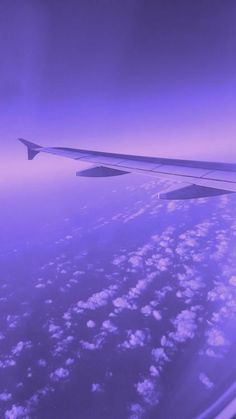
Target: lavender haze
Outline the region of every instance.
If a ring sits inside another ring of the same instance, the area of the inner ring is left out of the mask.
[[[64,164],[53,159],[42,159],[37,164],[37,170],[27,168],[20,145],[15,143],[15,138],[20,136],[49,145],[62,145],[137,154],[156,155],[235,161],[236,157],[234,145],[236,132],[235,115],[236,59],[235,55],[236,29],[236,5],[234,1],[208,0],[191,1],[186,0],[150,1],[133,0],[127,1],[73,1],[68,2],[51,0],[11,2],[3,0],[0,6],[0,40],[2,59],[0,68],[1,164],[7,169],[9,161],[14,162],[15,172],[27,175],[31,169],[34,180],[42,167],[47,175],[53,165]]]
[[[87,178],[74,176],[81,163],[44,153],[28,162],[25,148],[15,138],[22,138],[44,146],[61,146],[120,153],[185,159],[236,162],[236,53],[236,0],[231,0],[0,0],[0,197],[0,418],[167,419],[172,418],[217,417],[220,410],[236,395],[235,370],[236,336],[236,247],[235,194],[191,200],[161,201],[157,195],[170,187],[168,181],[131,174],[114,178]],[[207,410],[208,416],[199,416]]]

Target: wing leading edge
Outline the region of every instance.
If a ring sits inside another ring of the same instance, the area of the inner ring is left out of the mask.
[[[100,177],[117,176],[133,172],[141,174],[148,175],[162,179],[162,178],[178,184],[173,188],[159,193],[159,199],[169,199],[173,200],[180,199],[187,199],[218,195],[236,192],[236,164],[185,160],[130,155],[78,149],[62,147],[43,147],[23,139],[18,139],[27,147],[28,153],[28,159],[33,160],[35,156],[41,152],[52,154],[85,162],[93,165],[93,167],[77,172],[77,176],[90,177]]]

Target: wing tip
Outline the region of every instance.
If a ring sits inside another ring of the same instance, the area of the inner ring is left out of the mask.
[[[24,145],[27,147],[28,155],[28,160],[33,160],[36,155],[39,154],[42,147],[37,144],[31,142],[22,138],[18,138],[18,142],[19,141]]]

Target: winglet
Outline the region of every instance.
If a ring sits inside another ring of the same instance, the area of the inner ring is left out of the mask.
[[[27,148],[28,152],[28,160],[33,160],[35,156],[39,153],[40,153],[42,147],[38,145],[28,141],[24,139],[19,138],[19,141],[23,143]]]

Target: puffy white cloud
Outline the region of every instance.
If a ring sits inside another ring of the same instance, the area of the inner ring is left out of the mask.
[[[67,274],[67,270],[66,269],[62,269],[61,271],[60,269],[60,273],[63,275]]]
[[[61,328],[57,325],[52,322],[50,322],[48,329],[50,334],[52,338],[58,340],[62,338],[63,334],[63,332]]]
[[[231,285],[235,287],[236,287],[236,276],[235,275],[233,276],[229,279],[230,286]]]
[[[68,366],[70,366],[74,364],[74,362],[75,362],[73,358],[69,358],[65,361],[65,365]]]
[[[173,348],[174,346],[174,344],[172,340],[168,338],[164,335],[161,338],[161,346],[164,347],[169,348]]]
[[[147,379],[142,380],[144,381],[139,382],[136,384],[136,388],[138,393],[149,406],[153,406],[159,403],[159,395],[157,391],[156,386],[153,380]]]
[[[91,387],[91,391],[95,393],[100,392],[104,391],[103,390],[103,388],[101,384],[97,383],[93,383]]]
[[[19,356],[21,352],[25,349],[29,349],[32,348],[32,342],[30,341],[19,341],[12,349],[12,354],[18,356]]]
[[[102,328],[111,333],[113,333],[117,331],[117,327],[114,325],[112,321],[108,319],[109,320],[105,320],[102,324]]]
[[[149,333],[147,330],[135,330],[137,331],[128,330],[127,335],[127,339],[119,346],[126,349],[132,349],[137,347],[141,347],[145,346],[145,345],[150,338]]]
[[[165,299],[166,295],[174,290],[173,289],[172,287],[168,285],[169,286],[164,286],[164,287],[157,291],[155,291],[155,296],[157,300],[157,302],[161,303],[160,302],[164,299]]]
[[[136,301],[143,293],[154,280],[156,277],[156,272],[152,272],[147,274],[145,279],[139,279],[136,284],[135,286],[131,287],[127,293],[121,297],[117,297],[114,301],[113,299],[113,304],[117,309],[119,312],[125,309],[134,310],[138,308]]]
[[[0,394],[0,401],[4,401],[6,402],[10,400],[11,400],[12,396],[12,394],[6,391],[5,391],[1,393]]]
[[[112,301],[113,305],[120,311],[124,309],[128,309],[133,310],[137,309],[137,305],[133,303],[129,302],[127,296],[123,296],[125,297],[119,297]]]
[[[184,310],[179,314],[178,314],[176,318],[173,322],[173,323],[175,327],[175,331],[170,333],[169,336],[174,340],[178,342],[184,342],[189,339],[192,339],[195,335],[196,330],[197,328],[196,317],[197,317],[195,312],[191,310]]]
[[[157,363],[161,365],[165,362],[169,361],[169,359],[165,352],[165,350],[161,347],[157,348],[154,348],[152,351],[152,355]]]
[[[97,325],[96,324],[93,320],[88,320],[87,323],[87,327],[89,328],[93,328]]]
[[[47,363],[45,359],[39,359],[38,361],[38,365],[42,367],[46,367],[47,365]]]
[[[85,341],[82,340],[81,343],[82,348],[88,350],[93,351],[97,349],[99,349],[99,345],[98,347],[95,343],[92,343]]]
[[[126,256],[122,255],[118,256],[116,256],[113,261],[113,265],[118,266],[122,264],[126,261]]]
[[[67,336],[63,339],[59,337],[57,341],[56,339],[56,342],[53,353],[56,356],[61,354],[67,351],[68,347],[74,340],[74,336]]]
[[[129,411],[130,409],[130,414],[129,419],[141,419],[145,417],[145,409],[140,405],[141,404],[135,403],[131,405]]]
[[[86,350],[93,351],[101,349],[103,346],[106,334],[103,332],[101,333],[96,335],[94,338],[93,342],[90,342],[82,340],[80,343],[81,343],[81,347]]]
[[[69,370],[65,368],[60,367],[50,374],[50,378],[54,381],[59,381],[64,379],[68,377],[69,375]]]
[[[220,300],[225,301],[232,298],[232,293],[231,287],[224,285],[226,284],[220,283],[218,281],[213,289],[208,292],[208,300],[211,301],[215,301]]]
[[[134,268],[139,268],[143,266],[143,261],[141,257],[137,255],[134,255],[129,258],[129,262],[132,266]]]
[[[223,334],[223,332],[218,329],[214,328],[207,332],[207,341],[210,346],[221,347],[229,344],[227,340]]]
[[[39,404],[40,400],[41,399],[46,396],[55,389],[50,385],[48,385],[42,388],[41,388],[35,392],[27,402],[27,405],[31,411],[34,406],[34,408]]]
[[[205,373],[200,373],[199,375],[199,379],[204,386],[208,389],[212,389],[214,386],[214,384],[213,383]]]
[[[8,357],[4,358],[6,359],[0,360],[0,368],[4,368],[3,369],[10,367],[14,367],[16,365],[16,361],[13,359]]]
[[[161,312],[158,310],[154,310],[153,313],[152,312],[154,318],[158,321],[160,321],[162,318]]]
[[[67,321],[71,320],[72,315],[70,311],[68,311],[63,314],[63,319]]]
[[[46,288],[46,285],[42,283],[38,283],[40,284],[36,284],[35,287],[35,288],[40,289]]]
[[[7,318],[6,318],[8,326],[10,329],[14,329],[19,325],[20,321],[20,316],[14,315],[7,315]]]
[[[158,377],[160,374],[157,368],[153,365],[151,365],[149,371],[150,371],[150,375],[153,377]]]
[[[18,405],[13,405],[10,409],[5,412],[5,419],[16,419],[21,418],[28,419],[29,417],[29,410],[26,408],[22,406]]]
[[[153,311],[152,307],[149,305],[147,305],[141,308],[141,313],[145,316],[147,317],[151,315]]]
[[[86,301],[80,301],[78,302],[76,307],[80,310],[80,309],[84,310],[88,309],[89,310],[95,310],[106,305],[109,301],[115,294],[117,290],[117,286],[115,285],[111,285],[110,287],[99,292],[95,293]]]

